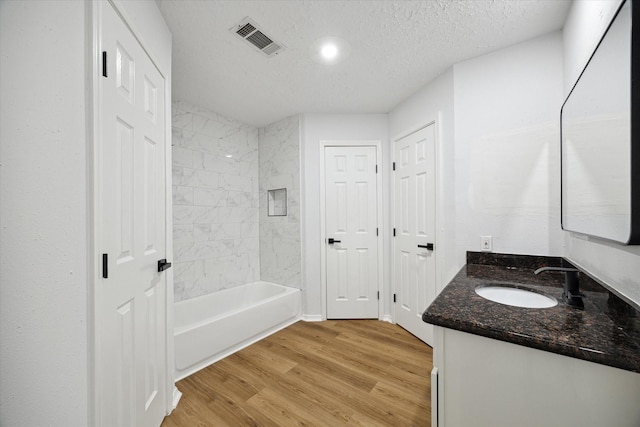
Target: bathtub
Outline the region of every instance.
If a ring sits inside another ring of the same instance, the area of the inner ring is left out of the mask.
[[[301,311],[301,293],[299,289],[260,281],[216,292],[191,299],[175,303],[175,319],[174,332],[175,346],[176,380],[183,378],[299,320]]]

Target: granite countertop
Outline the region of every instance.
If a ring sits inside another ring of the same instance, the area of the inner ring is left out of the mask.
[[[536,276],[533,271],[542,266],[572,266],[560,258],[468,252],[467,264],[444,289],[424,313],[422,317],[424,321],[431,324],[589,361],[640,373],[640,311],[623,301],[584,273],[580,273],[581,292],[584,296],[584,310],[566,306],[562,301],[564,274],[556,272],[546,272]],[[522,308],[500,304],[485,299],[474,293],[477,285],[501,283],[518,284],[556,298],[559,303],[556,307],[540,309]]]

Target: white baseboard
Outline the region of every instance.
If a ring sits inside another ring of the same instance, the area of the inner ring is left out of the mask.
[[[390,315],[385,315],[379,320],[384,321],[390,323],[395,324],[395,323]]]
[[[321,315],[314,315],[305,314],[301,315],[301,321],[312,322],[319,322],[324,320]],[[395,323],[390,315],[384,315],[383,317],[378,320],[383,321],[390,323],[395,324]]]
[[[174,384],[173,395],[172,407],[171,410],[173,411],[177,406],[182,396],[182,394]]]

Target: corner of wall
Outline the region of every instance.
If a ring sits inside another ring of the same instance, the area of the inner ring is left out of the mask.
[[[302,280],[301,265],[301,213],[302,209],[301,192],[300,119],[299,115],[294,115],[260,128],[259,149],[259,171],[260,211],[259,215],[260,231],[260,277],[263,280],[301,289]],[[268,211],[268,189],[286,189],[287,212],[285,216],[269,216]]]

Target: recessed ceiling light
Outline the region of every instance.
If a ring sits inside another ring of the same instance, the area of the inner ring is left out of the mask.
[[[309,52],[312,59],[317,62],[323,64],[335,64],[340,62],[347,58],[351,49],[349,43],[338,37],[324,37],[314,41],[310,47]]]
[[[338,49],[336,45],[331,43],[328,43],[323,46],[320,51],[323,58],[327,60],[334,60],[338,53]]]
[[[227,158],[232,158],[232,155],[230,154],[224,156]]]

